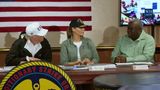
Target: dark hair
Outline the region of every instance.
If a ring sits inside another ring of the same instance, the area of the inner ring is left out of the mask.
[[[86,26],[80,18],[75,18],[73,19],[72,19],[69,25],[69,27],[67,31],[67,38],[70,39],[72,37],[73,33],[72,28],[81,27],[86,27],[87,25]]]
[[[69,27],[67,31],[67,38],[70,39],[71,38],[73,34],[72,27]]]
[[[26,32],[24,31],[22,31],[19,36],[19,39],[21,39],[25,38]]]

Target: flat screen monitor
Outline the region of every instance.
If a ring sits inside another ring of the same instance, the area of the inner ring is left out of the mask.
[[[160,25],[160,0],[120,0],[120,26],[124,26],[128,25],[128,22],[133,19],[137,18],[141,20],[142,21],[144,25]]]

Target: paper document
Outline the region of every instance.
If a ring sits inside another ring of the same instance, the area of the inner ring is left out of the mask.
[[[88,65],[78,65],[70,66],[60,65],[58,66],[65,70],[77,70],[88,69]]]
[[[73,70],[73,66],[69,66],[59,65],[59,67],[60,67],[64,70]]]
[[[152,65],[154,63],[150,62],[134,62],[134,64],[135,64],[138,65],[136,64],[147,65]]]
[[[60,65],[58,66],[65,70],[78,70],[89,69],[100,70],[104,70],[108,68],[116,68],[116,65],[114,64],[94,64],[90,65],[80,65],[68,66]]]
[[[120,66],[123,65],[121,66],[125,65],[123,66],[128,65],[133,65],[135,63],[116,63],[117,66]]]
[[[119,66],[122,65],[152,65],[154,63],[150,62],[134,62],[130,63],[117,63],[115,64]]]
[[[73,68],[73,70],[79,70],[88,69],[88,65],[75,65]]]

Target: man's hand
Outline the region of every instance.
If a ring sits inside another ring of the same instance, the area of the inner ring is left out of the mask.
[[[42,59],[31,57],[29,57],[29,61],[40,61]]]
[[[117,56],[115,59],[115,63],[126,63],[126,57],[121,55]]]

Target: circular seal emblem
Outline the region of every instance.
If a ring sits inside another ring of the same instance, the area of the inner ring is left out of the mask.
[[[74,85],[72,81],[68,75],[60,68],[52,64],[45,62],[37,61],[39,62],[30,62],[22,64],[14,68],[6,75],[2,81],[0,86],[0,90],[76,90]]]

